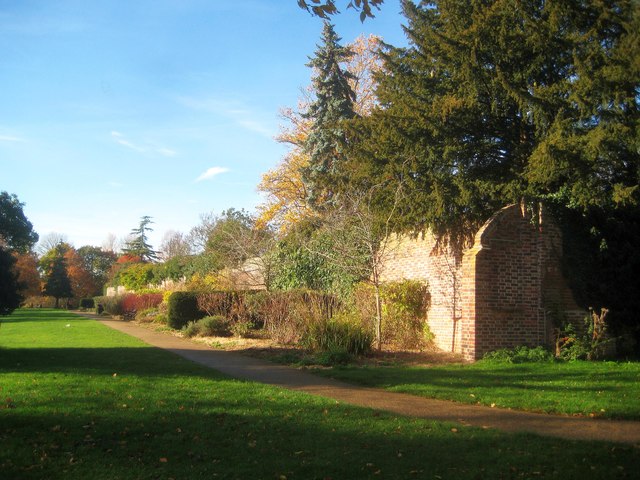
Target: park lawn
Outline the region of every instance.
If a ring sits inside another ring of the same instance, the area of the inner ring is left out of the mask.
[[[640,461],[640,450],[636,447],[596,442],[569,441],[522,434],[517,435],[391,415],[255,383],[234,380],[112,330],[95,321],[53,310],[21,310],[1,322],[0,340],[0,479],[165,479],[226,478],[250,479],[453,478],[632,478]]]
[[[476,404],[546,413],[640,420],[640,362],[589,362],[585,361],[511,364],[481,361],[473,364],[454,364],[419,367],[402,365],[376,366],[366,365],[339,366],[329,369],[312,369],[315,373],[357,384],[420,396]]]

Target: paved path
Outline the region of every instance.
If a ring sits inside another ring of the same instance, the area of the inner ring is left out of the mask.
[[[205,345],[164,333],[156,332],[129,322],[107,319],[90,314],[80,314],[92,318],[97,319],[107,326],[138,338],[149,344],[172,352],[192,361],[217,370],[232,377],[270,384],[289,389],[338,400],[347,403],[391,412],[402,415],[487,428],[493,428],[508,432],[527,432],[541,435],[580,440],[597,440],[640,445],[640,422],[582,418],[539,414],[492,408],[431,399],[377,389],[355,386],[335,380],[313,375],[300,370],[231,352],[215,350]]]

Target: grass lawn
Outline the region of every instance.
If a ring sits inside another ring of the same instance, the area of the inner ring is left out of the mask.
[[[636,447],[541,438],[533,435],[517,435],[408,418],[399,417],[258,384],[231,379],[109,329],[96,322],[59,311],[45,310],[22,310],[3,320],[0,331],[0,479],[172,479],[227,478],[251,479],[468,478],[637,478],[640,450]]]
[[[585,361],[567,362],[510,364],[481,361],[474,364],[456,364],[425,367],[413,367],[400,365],[380,366],[341,366],[328,369],[313,369],[314,373],[340,379],[348,382],[426,397],[452,400],[465,403],[491,405],[498,407],[550,413],[640,420],[640,362],[589,362]]]

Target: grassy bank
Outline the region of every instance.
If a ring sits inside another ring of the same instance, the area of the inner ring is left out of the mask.
[[[640,362],[590,362],[584,361],[548,363],[502,364],[481,361],[475,364],[461,365],[440,365],[429,367],[389,366],[348,366],[315,370],[317,374],[333,377],[348,382],[426,397],[450,400],[466,403],[558,414],[640,420]]]
[[[227,478],[251,479],[442,478],[593,478],[632,477],[640,460],[640,451],[632,447],[541,438],[531,435],[518,435],[399,417],[253,383],[233,380],[111,330],[94,321],[61,312],[42,310],[21,310],[2,322],[0,337],[0,477],[22,479],[86,478],[97,479],[159,478],[164,479]]]

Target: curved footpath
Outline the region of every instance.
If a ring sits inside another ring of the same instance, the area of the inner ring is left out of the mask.
[[[217,370],[232,377],[270,384],[289,389],[329,398],[351,404],[390,412],[402,415],[440,421],[453,422],[476,427],[497,429],[508,432],[525,432],[548,436],[577,440],[592,440],[634,444],[640,444],[640,422],[550,415],[500,409],[425,398],[377,389],[351,385],[343,382],[310,374],[300,370],[231,352],[215,350],[205,345],[175,336],[153,331],[125,321],[107,319],[93,314],[79,313],[79,315],[98,320],[106,326],[138,338],[150,345],[170,351],[192,361]]]

